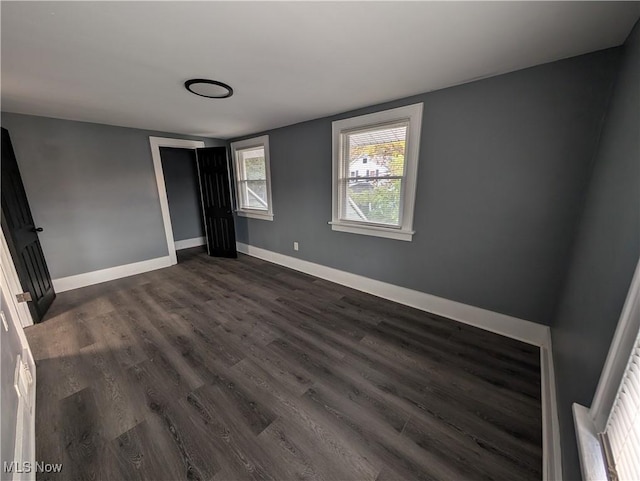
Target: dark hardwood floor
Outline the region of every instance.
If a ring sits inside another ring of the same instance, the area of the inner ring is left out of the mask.
[[[147,480],[378,480],[538,480],[542,478],[540,373],[538,348],[397,304],[247,256],[235,260],[208,257],[198,249],[179,252],[179,265],[145,274],[59,294],[45,322],[25,329],[37,364],[37,459],[43,462],[64,462],[62,474],[40,474],[38,479]]]

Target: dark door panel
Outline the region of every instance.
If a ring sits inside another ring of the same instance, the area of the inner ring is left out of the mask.
[[[53,301],[55,295],[50,276],[38,236],[38,232],[43,230],[35,226],[8,131],[2,127],[2,156],[0,160],[1,170],[1,182],[2,228],[23,290],[31,295],[31,299],[28,303],[34,322],[40,321]]]
[[[208,254],[212,256],[237,258],[233,212],[229,179],[229,172],[226,151],[226,147],[212,147],[197,150],[198,172],[201,190],[203,211],[203,215],[205,222]]]

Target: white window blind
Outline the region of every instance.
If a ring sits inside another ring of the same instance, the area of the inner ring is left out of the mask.
[[[612,458],[608,461],[613,463],[619,481],[635,481],[640,480],[640,336],[638,336],[624,375],[616,398],[607,423],[605,432],[608,439]]]

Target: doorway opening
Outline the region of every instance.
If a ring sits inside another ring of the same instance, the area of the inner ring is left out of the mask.
[[[197,246],[205,238],[208,256],[237,258],[230,172],[225,146],[204,148],[204,141],[150,137],[150,144],[169,256],[172,265],[177,263],[176,249]],[[179,202],[173,201],[174,208],[170,208],[167,184],[170,190],[174,189],[174,179],[166,180],[168,176],[164,173],[163,162],[167,163],[166,169],[174,169],[173,162],[177,159],[183,159],[184,163],[178,167],[185,169],[184,177],[192,177],[194,170],[185,167],[195,159],[197,173],[195,187],[192,178],[176,190],[181,191],[191,190],[186,197],[191,219],[188,224],[195,229],[183,232],[183,212]],[[202,232],[197,228],[204,223],[204,236],[189,237]],[[196,201],[200,205],[201,218],[194,209]],[[179,230],[174,230],[172,218],[180,223]]]
[[[172,264],[177,264],[177,255],[175,251],[191,247],[206,246],[206,239],[196,161],[196,149],[205,147],[205,143],[201,141],[155,137],[150,137],[150,142],[155,173],[168,248]]]
[[[160,147],[160,153],[174,241],[176,251],[198,247],[206,251],[206,238],[202,208],[200,188],[197,169],[196,153],[194,149],[190,149],[171,147]]]

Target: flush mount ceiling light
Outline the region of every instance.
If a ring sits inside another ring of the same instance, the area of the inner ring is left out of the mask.
[[[187,90],[196,95],[209,98],[218,98],[218,99],[231,97],[233,94],[233,89],[228,85],[222,82],[208,79],[190,79],[185,82],[184,85]]]

